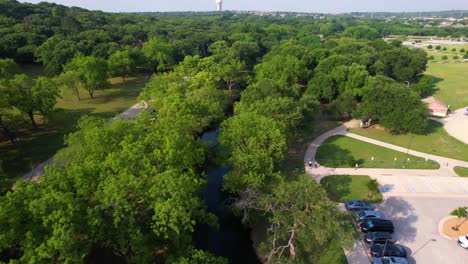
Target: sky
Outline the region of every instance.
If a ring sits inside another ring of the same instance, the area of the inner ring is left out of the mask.
[[[291,11],[302,12],[325,13],[366,12],[377,12],[381,11],[392,12],[407,12],[430,11],[457,10],[468,10],[468,0],[223,0],[223,9],[228,10],[250,10],[273,11]],[[181,11],[212,11],[216,9],[215,0],[54,0],[45,2],[53,2],[68,6],[77,6],[92,10],[100,10],[110,12],[132,12]],[[22,2],[38,3],[45,0],[27,0]]]

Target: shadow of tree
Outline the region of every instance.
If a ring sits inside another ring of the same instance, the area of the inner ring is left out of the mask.
[[[317,151],[316,155],[316,159],[321,165],[332,168],[354,167],[356,161],[352,155],[349,151],[338,146],[332,143],[341,138],[337,136],[329,139],[325,143],[321,145]]]
[[[320,183],[327,191],[329,198],[333,201],[339,202],[344,200],[345,197],[351,193],[351,188],[350,190],[351,183],[352,181],[350,176],[348,176],[342,175],[344,176],[332,177],[326,177],[321,180]]]
[[[399,197],[388,197],[383,204],[380,204],[376,209],[382,214],[385,219],[391,220],[394,224],[395,228],[395,232],[393,237],[397,242],[399,244],[403,244],[406,242],[414,242],[417,231],[414,225],[417,220],[418,220],[418,216],[415,214],[415,210],[413,206],[403,199]],[[409,250],[408,255],[411,255]]]

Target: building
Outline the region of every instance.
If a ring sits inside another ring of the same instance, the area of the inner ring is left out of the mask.
[[[222,10],[222,0],[216,0],[217,10],[217,11],[221,12]]]

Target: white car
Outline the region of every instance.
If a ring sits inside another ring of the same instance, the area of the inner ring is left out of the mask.
[[[406,258],[400,257],[385,257],[379,258],[381,257],[377,257],[373,258],[373,264],[408,264],[408,262]]]
[[[462,247],[466,249],[468,249],[468,236],[462,236],[458,238],[458,244]]]

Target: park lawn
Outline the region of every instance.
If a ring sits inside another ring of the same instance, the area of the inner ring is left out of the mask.
[[[65,92],[62,96],[63,98],[58,100],[57,109],[51,116],[45,119],[38,116],[37,120],[40,128],[36,131],[29,129],[18,132],[18,137],[22,140],[15,146],[8,142],[0,142],[0,155],[3,161],[3,168],[6,174],[11,178],[20,177],[38,165],[51,157],[60,149],[64,146],[64,136],[69,133],[74,131],[76,123],[80,117],[87,115],[110,118],[123,111],[137,102],[136,99],[144,86],[145,80],[144,76],[127,78],[127,82],[123,83],[121,78],[110,78],[111,88],[104,90],[99,90],[95,92],[95,99],[90,99],[86,91],[80,91],[82,100],[78,101],[73,94]],[[38,71],[34,67],[32,69]]]
[[[468,168],[462,167],[455,167],[454,170],[459,176],[464,177],[468,177]]]
[[[468,106],[468,84],[466,80],[468,69],[468,62],[458,63],[436,63],[430,62],[426,74],[432,76],[436,82],[436,88],[434,95],[436,98],[448,105],[451,105],[451,109],[456,110]]]
[[[327,193],[329,198],[333,201],[337,202],[342,203],[348,200],[355,200],[353,199],[368,201],[368,202],[377,203],[382,201],[382,196],[379,190],[371,184],[371,178],[368,176],[361,176],[339,175],[331,175],[333,176],[328,176],[322,179],[320,183]],[[372,193],[372,198],[368,198],[370,193]]]
[[[418,169],[439,169],[439,164],[433,161],[427,161],[423,158],[410,155],[365,142],[352,138],[344,136],[333,136],[325,141],[319,148],[316,155],[317,162],[321,165],[332,168],[352,168],[357,161],[359,167],[372,168],[395,168]],[[407,158],[410,158],[409,162],[407,162]],[[372,162],[372,156],[374,159]]]
[[[346,264],[348,263],[342,247],[339,241],[334,241],[329,244],[327,248],[325,248],[318,262],[318,264],[331,264],[329,263],[338,264]]]
[[[336,128],[341,124],[338,122],[324,119],[315,121],[306,120],[303,122],[303,126],[299,127],[296,133],[292,138],[290,143],[288,144],[288,148],[285,160],[283,163],[282,171],[288,176],[293,176],[304,172],[304,156],[307,150],[309,144],[316,138],[327,131]],[[300,170],[297,173],[297,167]],[[294,180],[294,177],[290,178]]]
[[[468,145],[450,136],[443,127],[443,125],[433,120],[429,120],[430,133],[426,135],[405,134],[395,135],[377,126],[361,129],[362,128],[351,129],[350,132],[385,142],[406,148],[410,145],[409,149],[435,155],[461,160],[468,161]]]

